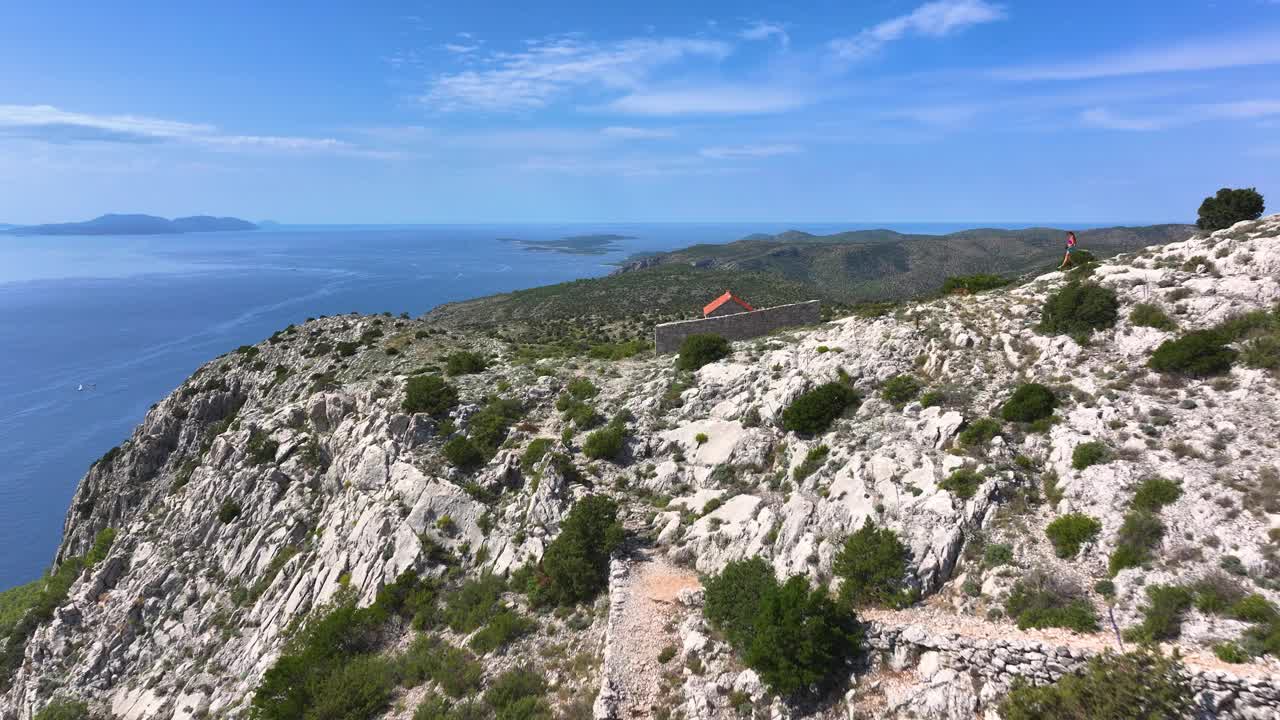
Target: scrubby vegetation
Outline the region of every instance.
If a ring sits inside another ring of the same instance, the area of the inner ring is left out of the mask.
[[[1071,283],[1047,298],[1042,310],[1042,318],[1038,329],[1047,334],[1087,335],[1093,331],[1112,327],[1116,322],[1119,304],[1114,291],[1092,283]]]
[[[617,460],[622,454],[625,444],[629,416],[624,411],[612,419],[608,425],[588,435],[582,446],[583,454],[592,459],[600,459]]]
[[[801,483],[808,477],[821,468],[826,461],[830,451],[829,447],[825,445],[818,445],[808,451],[803,461],[796,468],[793,474],[793,478],[796,483]]]
[[[1058,405],[1058,399],[1050,388],[1038,383],[1026,383],[1019,386],[1001,408],[1001,417],[1007,421],[1016,422],[1031,422],[1050,417]]]
[[[1041,571],[1032,571],[1016,583],[1005,604],[1006,613],[1023,629],[1056,627],[1072,629],[1078,632],[1092,632],[1098,629],[1098,621],[1092,605],[1080,589],[1063,578]]]
[[[547,548],[541,562],[532,575],[529,588],[531,601],[537,605],[568,605],[591,599],[607,585],[610,553],[623,541],[623,529],[617,519],[618,507],[614,501],[604,496],[594,495],[584,498],[576,503],[563,522],[561,532]]]
[[[1099,441],[1091,441],[1077,445],[1072,451],[1072,467],[1077,470],[1083,470],[1091,466],[1109,462],[1111,458],[1111,451],[1105,444]]]
[[[966,276],[952,276],[945,278],[941,290],[941,294],[970,294],[1001,287],[1008,284],[1009,280],[998,275],[990,274],[975,274]]]
[[[1164,534],[1165,528],[1158,516],[1154,512],[1143,510],[1134,510],[1126,514],[1116,540],[1116,547],[1109,559],[1109,572],[1113,576],[1123,569],[1142,565],[1151,559],[1151,551],[1157,546]]]
[[[834,575],[841,580],[839,596],[842,604],[854,607],[873,605],[900,607],[908,605],[915,600],[915,592],[906,583],[910,555],[893,530],[876,526],[868,517],[862,527],[847,539],[833,561],[832,570]]]
[[[999,707],[1000,716],[1006,720],[1166,720],[1191,717],[1195,708],[1195,697],[1186,672],[1178,658],[1166,656],[1156,649],[1143,648],[1123,655],[1109,653],[1090,659],[1082,672],[1066,675],[1054,683],[1039,686],[1017,683]]]
[[[0,693],[8,690],[14,673],[21,665],[28,640],[37,629],[52,618],[55,610],[64,603],[71,587],[87,566],[85,559],[71,556],[65,560],[50,574],[28,584],[0,592]],[[99,533],[89,556],[105,556],[115,535],[115,530],[108,529]]]
[[[787,430],[808,435],[816,435],[825,432],[835,420],[841,416],[849,407],[857,404],[860,398],[854,390],[843,383],[835,382],[828,382],[798,396],[782,413],[782,425]]]
[[[1070,513],[1058,517],[1047,526],[1045,532],[1054,548],[1056,555],[1061,558],[1070,558],[1075,557],[1081,547],[1095,538],[1101,529],[1101,523],[1093,517],[1080,513]]]
[[[445,358],[447,375],[454,376],[478,373],[484,371],[487,366],[485,358],[477,353],[465,350],[460,350],[450,354]]]
[[[457,390],[437,375],[420,375],[409,378],[406,384],[406,397],[403,403],[403,409],[410,413],[425,413],[438,416],[446,414],[456,406],[458,398]]]
[[[895,405],[902,405],[914,399],[922,388],[922,384],[916,379],[909,375],[901,374],[890,378],[881,386],[881,395],[884,400]]]
[[[1225,229],[1241,221],[1258,219],[1265,210],[1264,197],[1253,188],[1245,188],[1241,189],[1221,188],[1216,194],[1205,198],[1199,208],[1197,225],[1200,229],[1210,231]]]
[[[1177,326],[1165,313],[1159,306],[1152,303],[1138,303],[1132,309],[1129,316],[1130,323],[1136,326],[1149,327],[1169,331],[1175,330]]]
[[[854,657],[861,639],[855,618],[832,601],[823,588],[811,588],[803,576],[794,576],[779,585],[769,564],[757,557],[728,564],[720,574],[707,580],[704,612],[709,622],[722,632],[748,665],[776,692],[786,695],[821,689],[830,681],[847,677],[847,663]]]
[[[1216,330],[1200,330],[1190,332],[1178,338],[1163,342],[1153,353],[1148,362],[1148,366],[1160,373],[1177,373],[1197,377],[1205,377],[1223,373],[1230,369],[1238,355],[1237,351],[1226,346],[1223,335]]]
[[[939,487],[950,492],[960,498],[965,499],[971,499],[982,482],[982,476],[974,470],[969,468],[958,468],[938,484]]]
[[[961,446],[970,447],[984,446],[1000,433],[1001,427],[1000,422],[993,418],[978,418],[967,425],[957,436],[957,441]]]
[[[1182,621],[1185,614],[1192,606],[1193,598],[1192,594],[1187,588],[1165,585],[1153,585],[1146,588],[1148,601],[1144,609],[1144,618],[1141,624],[1126,631],[1125,635],[1128,639],[1141,642],[1157,642],[1173,639],[1179,636]]]
[[[721,336],[712,334],[695,334],[687,337],[681,344],[676,361],[676,367],[681,370],[692,371],[729,356],[732,352],[729,342]]]

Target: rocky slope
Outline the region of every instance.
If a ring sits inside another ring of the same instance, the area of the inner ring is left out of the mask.
[[[466,574],[508,573],[539,558],[575,499],[593,491],[617,498],[632,536],[684,572],[668,584],[642,571],[622,587],[687,587],[691,571],[714,573],[732,560],[761,555],[779,572],[830,584],[832,560],[845,537],[870,518],[897,531],[912,553],[913,583],[925,594],[916,639],[933,633],[928,616],[971,621],[979,637],[1013,627],[1000,611],[1015,582],[1037,567],[1077,585],[1098,613],[1124,629],[1141,623],[1147,588],[1229,572],[1229,581],[1277,603],[1275,528],[1280,520],[1280,385],[1269,371],[1240,365],[1218,379],[1173,379],[1145,369],[1152,350],[1177,332],[1132,325],[1128,313],[1139,301],[1162,305],[1183,331],[1209,327],[1246,311],[1271,309],[1280,298],[1280,216],[1122,256],[1095,268],[1093,279],[1119,294],[1120,322],[1086,342],[1036,333],[1041,305],[1067,278],[1056,272],[1011,289],[908,306],[885,318],[851,318],[735,345],[733,356],[684,376],[663,356],[617,362],[555,359],[518,363],[509,344],[436,328],[429,321],[351,315],[312,320],[211,362],[150,411],[132,437],[89,469],[72,502],[57,563],[90,563],[26,642],[0,705],[0,718],[28,720],[53,697],[77,697],[120,718],[243,717],[254,689],[304,618],[348,592],[367,604],[404,570],[446,576],[445,554]],[[681,646],[641,701],[654,716],[733,717],[746,697],[776,717],[926,716],[958,718],[991,711],[1008,682],[974,683],[975,674],[942,669],[956,657],[930,645],[917,665],[873,661],[847,695],[817,707],[789,707],[762,688],[705,626],[691,598],[662,631]],[[539,665],[555,691],[550,701],[565,717],[580,717],[612,667],[658,667],[622,653],[659,651],[654,642],[603,643],[609,627],[654,627],[653,619],[612,613],[628,591],[618,590],[573,614],[538,615],[539,630],[485,659],[486,678],[512,666]],[[1118,571],[1105,595],[1098,591],[1139,480],[1155,475],[1180,482],[1181,494],[1160,512],[1166,530],[1148,563]],[[619,462],[591,460],[555,403],[568,381],[584,375],[600,389],[591,403],[605,418],[629,410],[627,449]],[[447,434],[468,425],[492,393],[519,401],[524,411],[491,461],[470,475],[449,466],[440,449]],[[462,400],[447,423],[402,410],[406,377],[462,347],[491,357],[489,369],[451,379]],[[819,438],[803,438],[779,429],[779,415],[799,393],[837,378],[853,383],[866,400]],[[960,446],[956,434],[996,411],[1019,383],[1047,383],[1064,401],[1053,424],[1038,431],[1007,422],[990,441]],[[1269,717],[1279,663],[1268,657],[1221,668],[1257,682],[1260,691],[1220,702],[1220,715]],[[1177,644],[1212,663],[1211,646],[1242,637],[1249,624],[1190,609]],[[1057,557],[1043,531],[1051,521],[1073,511],[1097,518],[1101,530],[1070,560]],[[940,394],[941,405],[890,404],[878,395],[884,380],[906,372]],[[521,453],[534,438],[562,438],[576,471],[549,456],[522,468]],[[939,486],[954,469],[978,470],[982,481],[967,500]],[[1076,470],[1072,453],[1088,440],[1106,445],[1108,461]],[[389,716],[408,717],[424,689],[398,691]],[[1107,648],[1115,636],[1061,633],[1063,644]],[[807,476],[794,472],[819,444],[830,452]],[[911,615],[877,637],[892,647]],[[995,565],[982,559],[992,545],[1008,556]],[[387,646],[402,647],[414,632],[407,628]]]

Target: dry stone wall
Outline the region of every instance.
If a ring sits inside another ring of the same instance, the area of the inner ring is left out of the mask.
[[[761,336],[782,328],[816,323],[820,321],[820,301],[815,300],[723,316],[660,324],[655,327],[655,344],[658,354],[677,352],[685,337],[696,334],[716,334],[731,340],[743,340]]]

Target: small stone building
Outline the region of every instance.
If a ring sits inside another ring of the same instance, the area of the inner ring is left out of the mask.
[[[753,307],[745,301],[735,295],[731,291],[727,291],[704,307],[704,318],[717,317],[755,311]]]

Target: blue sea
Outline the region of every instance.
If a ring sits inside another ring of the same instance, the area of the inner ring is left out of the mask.
[[[59,542],[67,505],[79,479],[94,460],[126,438],[148,409],[209,359],[311,316],[356,312],[423,313],[441,303],[608,273],[615,263],[635,253],[668,250],[699,243],[725,243],[752,233],[797,228],[817,234],[882,226],[905,232],[944,233],[971,227],[1015,227],[1004,223],[781,224],[616,224],[417,226],[283,226],[259,231],[159,236],[27,237],[0,235],[0,549],[0,590],[36,578],[49,565]],[[633,236],[602,256],[530,251],[499,239],[552,240],[574,235],[607,234]],[[95,385],[95,390],[77,391],[80,384]]]

